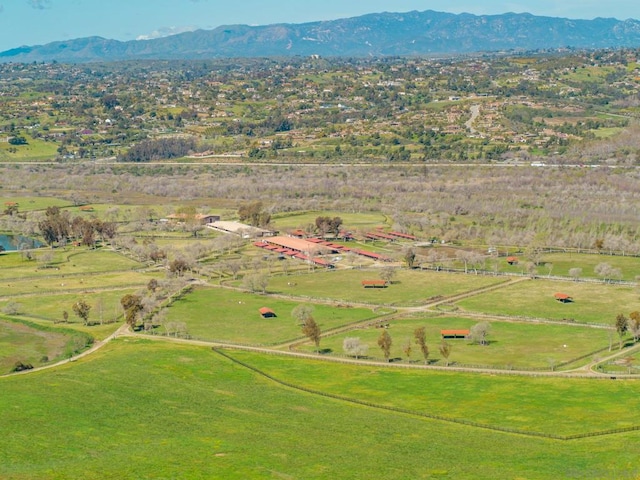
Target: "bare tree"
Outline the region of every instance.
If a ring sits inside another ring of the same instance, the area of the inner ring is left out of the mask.
[[[404,353],[407,358],[408,361],[411,362],[412,346],[411,340],[409,337],[404,343],[402,347]]]
[[[391,283],[391,282],[394,277],[396,273],[396,271],[394,268],[389,266],[386,266],[381,268],[379,274],[380,278],[386,282],[387,284]]]
[[[575,280],[573,281],[578,281],[580,277],[582,274],[582,268],[574,267],[576,268],[571,268],[569,271],[569,276],[573,278]]]
[[[313,318],[313,313],[314,309],[312,305],[306,304],[300,304],[293,308],[291,314],[292,316],[300,326],[304,326],[309,318]]]
[[[452,349],[452,345],[447,342],[443,339],[442,342],[439,347],[439,351],[442,356],[445,360],[445,366],[449,366],[449,359]]]
[[[488,345],[487,336],[490,334],[491,326],[489,322],[483,321],[473,326],[470,331],[470,336],[473,342],[477,343],[481,345]]]
[[[368,349],[368,345],[362,343],[359,337],[346,337],[343,341],[343,349],[347,355],[353,356],[357,359],[362,356],[366,356]]]
[[[424,359],[424,363],[427,364],[429,355],[429,349],[426,342],[426,329],[424,326],[414,329],[414,336],[415,342],[419,347]]]
[[[628,323],[628,329],[633,336],[634,343],[637,343],[640,337],[640,311],[634,311],[630,313]]]

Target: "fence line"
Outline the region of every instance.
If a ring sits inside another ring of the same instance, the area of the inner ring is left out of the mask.
[[[253,366],[232,357],[218,348],[212,346],[212,351],[233,362],[271,381],[283,386],[307,393],[367,407],[435,420],[505,433],[516,434],[531,437],[565,441],[581,439],[598,436],[603,436],[636,431],[640,431],[640,426],[635,426],[623,428],[569,435],[562,435],[531,431],[512,428],[488,425],[463,419],[420,412],[403,408],[377,404],[366,401],[320,391],[305,387],[281,380]]]

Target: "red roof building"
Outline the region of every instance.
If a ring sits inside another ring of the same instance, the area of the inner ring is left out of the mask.
[[[259,309],[259,311],[260,315],[264,318],[272,318],[277,317],[277,316],[274,311],[267,307],[263,307]]]
[[[362,280],[362,286],[366,288],[385,288],[388,286],[387,281],[383,280],[379,279],[381,280],[375,279],[377,280]]]
[[[470,329],[443,329],[442,331],[441,329],[441,334],[442,338],[464,338],[468,337],[470,333]]]

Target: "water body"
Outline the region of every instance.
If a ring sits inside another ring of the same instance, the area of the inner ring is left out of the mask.
[[[41,242],[35,239],[18,235],[6,235],[0,234],[0,246],[4,247],[5,251],[13,251],[18,250],[22,247],[23,248],[38,248],[44,246]]]

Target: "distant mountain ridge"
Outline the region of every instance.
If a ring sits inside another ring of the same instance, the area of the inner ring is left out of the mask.
[[[219,27],[213,30],[199,30],[151,40],[120,41],[94,37],[55,42],[39,46],[26,46],[0,52],[0,62],[28,62],[37,61],[82,62],[145,59],[197,59],[235,57],[259,57],[319,55],[326,56],[373,56],[454,54],[511,50],[533,50],[569,47],[582,48],[640,47],[640,21],[631,19],[623,21],[611,18],[599,18],[592,20],[580,20],[509,13],[498,15],[451,14],[428,10],[423,12],[414,11],[405,13],[379,13],[344,19],[298,24],[277,24],[262,26],[232,25]]]

